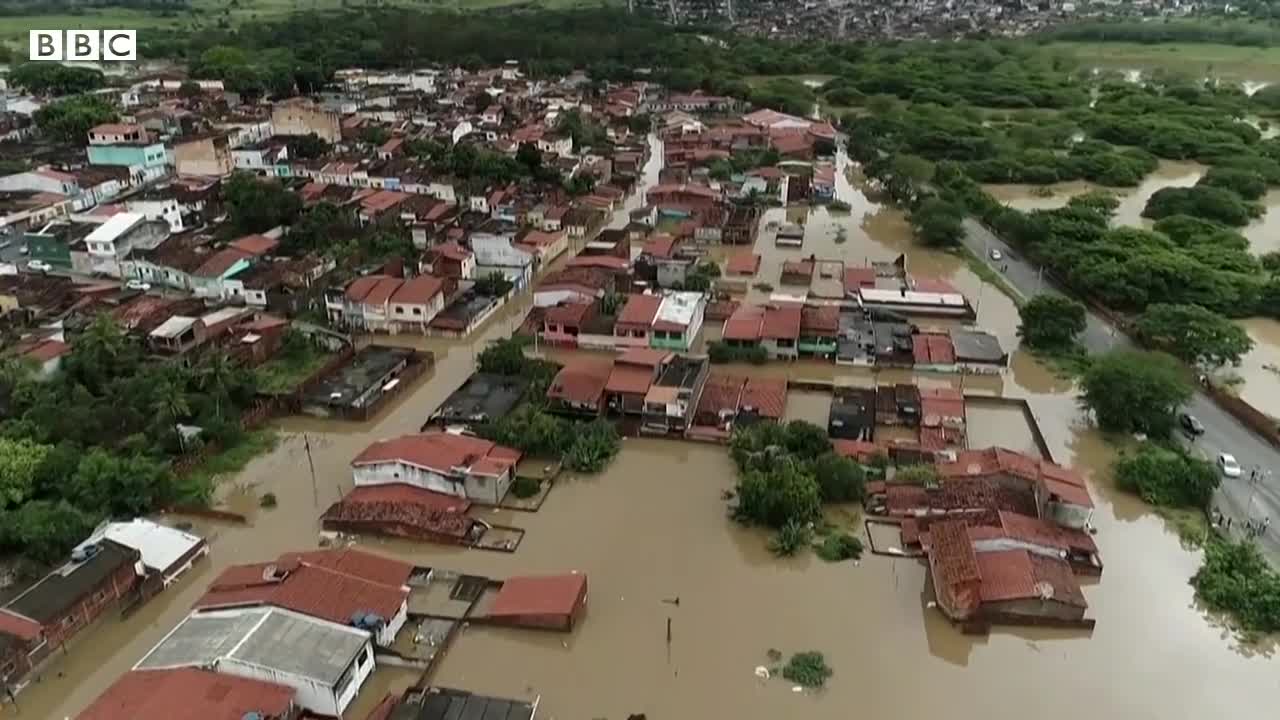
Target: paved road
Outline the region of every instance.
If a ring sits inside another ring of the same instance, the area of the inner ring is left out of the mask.
[[[1259,539],[1259,545],[1274,565],[1280,566],[1280,451],[1239,422],[1202,392],[1197,391],[1184,408],[1206,426],[1204,435],[1193,441],[1183,438],[1189,448],[1212,461],[1223,451],[1234,455],[1245,470],[1242,479],[1225,479],[1213,502],[1224,514],[1233,518],[1231,533],[1238,538],[1243,537],[1246,519],[1258,521],[1270,516],[1273,527]],[[1030,297],[1042,292],[1063,293],[1046,278],[1041,277],[1037,268],[1014,253],[1011,248],[978,222],[971,219],[966,221],[966,246],[1004,276],[1021,295]],[[1114,347],[1129,348],[1135,347],[1127,336],[1094,313],[1088,312],[1086,329],[1080,340],[1090,353],[1103,353]],[[1005,256],[999,263],[992,261],[989,254],[991,249],[998,249]],[[1252,483],[1249,476],[1254,468],[1258,469],[1258,480]]]

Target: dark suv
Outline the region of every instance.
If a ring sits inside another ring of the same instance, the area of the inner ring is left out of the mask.
[[[1203,424],[1195,417],[1187,413],[1182,413],[1179,417],[1179,421],[1183,429],[1189,434],[1195,436],[1202,435],[1205,431]]]

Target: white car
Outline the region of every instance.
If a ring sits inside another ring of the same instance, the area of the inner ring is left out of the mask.
[[[145,292],[151,290],[151,285],[143,280],[137,279],[129,279],[125,285],[126,289]]]
[[[27,267],[32,271],[45,272],[52,270],[52,266],[48,263],[38,259],[36,260],[32,260],[27,263]]]
[[[1241,467],[1233,455],[1226,453],[1218,454],[1217,461],[1217,465],[1221,473],[1228,478],[1237,478],[1241,476],[1242,472]]]
[[[994,261],[1000,261],[1004,258],[1002,252],[998,249],[994,248],[990,250],[990,258]]]

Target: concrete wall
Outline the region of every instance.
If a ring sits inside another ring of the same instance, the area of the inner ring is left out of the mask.
[[[466,497],[477,502],[495,505],[499,504],[505,496],[510,484],[512,475],[509,471],[496,478],[470,475],[465,479]]]
[[[403,483],[429,490],[459,497],[466,497],[466,489],[463,484],[431,471],[395,462],[389,462],[372,465],[364,465],[353,468],[353,479],[356,486]]]

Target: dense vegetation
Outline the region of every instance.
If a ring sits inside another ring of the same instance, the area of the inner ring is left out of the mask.
[[[1054,352],[1068,350],[1074,347],[1077,336],[1086,329],[1086,310],[1082,304],[1064,296],[1049,294],[1040,294],[1019,307],[1021,321],[1017,332],[1023,344],[1033,349]]]
[[[1245,330],[1222,316],[1197,305],[1177,305],[1158,303],[1147,307],[1134,323],[1134,335],[1149,347],[1164,351],[1189,363],[1211,369],[1227,364],[1239,365],[1242,357],[1252,349],[1253,341]]]
[[[545,393],[558,368],[554,363],[527,357],[524,353],[525,341],[520,338],[511,338],[489,345],[478,358],[479,369],[483,372],[531,379],[524,404],[508,415],[494,419],[475,428],[479,436],[539,457],[561,459],[569,469],[581,472],[597,473],[604,469],[620,449],[621,440],[613,424],[603,419],[586,422],[570,420],[550,413],[546,410]]]
[[[777,554],[791,554],[809,543],[812,533],[811,526],[821,522],[821,508],[824,503],[860,501],[864,496],[865,473],[857,463],[833,453],[831,443],[823,429],[802,420],[782,424],[761,422],[735,428],[730,441],[731,454],[739,470],[734,517],[743,522],[762,525],[779,531],[769,547]]]
[[[1094,414],[1099,426],[1106,431],[1128,433],[1144,433],[1154,438],[1166,438],[1174,428],[1176,410],[1191,397],[1191,388],[1174,358],[1161,353],[1117,350],[1095,358],[1083,378],[1081,403]]]
[[[100,97],[88,95],[81,95],[54,102],[41,108],[34,113],[33,118],[37,125],[46,133],[58,140],[77,145],[86,145],[88,131],[96,125],[115,121],[118,117],[116,110],[110,103]]]
[[[38,381],[27,366],[7,359],[0,371],[0,482],[0,547],[40,562],[52,562],[85,536],[105,516],[129,517],[151,511],[177,500],[198,501],[206,498],[210,488],[182,483],[169,468],[171,460],[204,444],[233,445],[240,440],[239,412],[253,399],[252,375],[232,365],[225,355],[213,352],[194,365],[152,362],[146,358],[142,347],[103,315],[75,339],[71,352],[63,357],[61,370],[48,380]],[[181,432],[179,425],[199,427],[200,433],[194,436]]]
[[[1150,443],[1144,443],[1136,452],[1120,457],[1113,466],[1116,482],[1121,489],[1137,494],[1146,502],[1161,507],[1205,509],[1221,479],[1213,465],[1206,461],[1192,457],[1179,449],[1169,449]]]
[[[1248,541],[1236,543],[1220,540],[1207,543],[1204,564],[1191,580],[1198,597],[1214,610],[1230,613],[1245,631],[1269,634],[1280,631],[1280,575],[1267,564],[1256,545]]]

